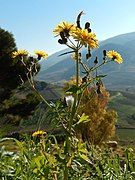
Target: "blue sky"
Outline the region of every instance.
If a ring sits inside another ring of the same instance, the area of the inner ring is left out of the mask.
[[[103,40],[117,35],[135,31],[135,0],[0,0],[0,27],[11,32],[14,36],[18,49],[25,49],[32,53],[36,49],[38,49],[47,52],[49,55],[67,47],[57,43],[57,38],[55,38],[53,32],[52,32],[56,25],[60,23],[60,21],[67,21],[70,23],[75,22],[77,16],[82,9],[86,14],[82,16],[81,21],[83,26],[87,20],[91,23],[92,32],[96,33],[98,40]]]

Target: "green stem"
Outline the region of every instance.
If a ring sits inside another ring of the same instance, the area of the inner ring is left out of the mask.
[[[65,163],[64,178],[64,180],[68,180],[69,168],[67,166],[68,161],[69,161],[71,149],[71,144],[70,140],[71,142],[71,136],[72,132],[73,120],[76,112],[77,106],[76,108],[77,104],[77,100],[78,96],[79,95],[75,94],[74,101],[71,114],[69,122],[69,127],[67,135],[66,142],[65,155],[66,153]],[[75,53],[76,53],[77,60],[76,61],[76,85],[78,88],[79,82],[79,61],[78,52],[78,48]]]
[[[30,73],[30,79],[27,73],[27,78],[29,82],[29,84],[30,84],[32,88],[40,98],[50,109],[52,107],[50,105],[45,98],[41,95],[35,87],[34,79],[31,72]]]
[[[37,94],[46,105],[50,108],[52,108],[45,98],[41,95],[35,87],[32,87]]]
[[[80,63],[86,72],[88,72],[88,69],[86,65],[81,62],[82,63]]]
[[[34,79],[32,73],[32,67],[28,68],[23,59],[23,56],[21,60],[21,61],[24,67],[27,69],[28,73],[26,75],[29,83],[33,89],[45,104],[50,108],[52,107],[50,105],[43,96],[39,93],[35,87],[34,83]]]
[[[93,71],[94,71],[103,65],[108,63],[112,61],[112,60],[108,61],[102,63],[95,67],[90,70]]]
[[[75,97],[74,102],[72,109],[71,118],[70,116],[69,125],[69,132],[67,133],[66,142],[65,155],[66,153],[65,163],[64,178],[64,180],[68,180],[69,168],[67,166],[68,161],[69,161],[71,149],[71,142],[70,141],[72,140],[70,140],[72,129],[73,121],[76,110],[76,103],[77,97]]]
[[[78,88],[79,82],[79,63],[78,50],[76,52],[77,61],[76,59],[76,85]]]

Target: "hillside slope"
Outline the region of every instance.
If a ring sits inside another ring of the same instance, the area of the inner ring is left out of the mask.
[[[100,72],[103,74],[108,74],[108,77],[105,78],[104,81],[107,88],[112,89],[110,88],[116,89],[120,88],[124,89],[126,88],[135,87],[134,78],[135,80],[135,32],[131,32],[133,33],[129,33],[110,38],[104,41],[100,42],[100,47],[92,52],[92,56],[91,63],[95,57],[98,56],[100,63],[102,60],[102,54],[104,49],[109,50],[115,50],[121,54],[124,60],[122,64],[118,65],[116,62],[108,64],[101,69],[100,68]],[[41,70],[37,76],[36,78],[40,81],[44,81],[54,83],[62,82],[66,80],[70,79],[71,76],[75,74],[75,61],[71,58],[71,54],[69,54],[62,56],[58,56],[62,53],[69,51],[69,49],[65,49],[65,50],[60,51],[49,57],[48,57],[47,61],[42,61],[41,64]],[[83,50],[81,54],[85,54],[87,50]]]

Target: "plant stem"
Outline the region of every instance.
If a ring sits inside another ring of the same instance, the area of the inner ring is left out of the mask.
[[[69,170],[69,168],[67,166],[68,161],[69,161],[71,150],[71,142],[72,130],[73,120],[76,113],[77,107],[77,100],[78,96],[79,95],[75,94],[74,101],[71,114],[69,122],[68,133],[67,132],[66,145],[65,152],[66,156],[65,161],[65,165],[64,176],[64,180],[68,180]],[[77,60],[76,61],[76,85],[78,88],[79,82],[79,62],[78,51],[78,47],[75,53],[76,53]]]
[[[40,98],[50,109],[52,107],[50,105],[47,101],[39,92],[35,87],[35,84],[34,79],[31,73],[30,71],[30,79],[27,73],[27,77],[28,81],[32,88]]]
[[[112,60],[108,61],[102,63],[95,67],[90,70],[93,71],[94,71],[99,68],[105,64],[106,64],[112,61]]]
[[[78,88],[79,80],[79,63],[78,50],[76,52],[77,61],[76,59],[76,85]]]
[[[45,98],[41,95],[35,87],[32,87],[37,94],[46,105],[50,108],[52,107],[50,105]]]

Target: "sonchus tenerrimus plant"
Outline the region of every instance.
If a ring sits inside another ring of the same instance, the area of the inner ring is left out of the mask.
[[[55,174],[55,179],[60,178],[65,180],[72,179],[72,177],[80,179],[89,177],[89,172],[85,170],[85,165],[91,163],[88,155],[88,151],[86,147],[86,144],[81,142],[77,137],[75,131],[76,126],[81,125],[83,129],[83,124],[90,121],[90,117],[84,113],[80,114],[79,115],[78,111],[83,94],[88,87],[91,86],[95,89],[97,93],[100,93],[100,88],[102,85],[102,79],[107,75],[100,75],[97,70],[102,66],[110,62],[116,61],[117,63],[121,64],[123,60],[120,54],[113,50],[108,51],[104,50],[103,53],[103,59],[99,62],[98,57],[95,57],[95,59],[91,66],[89,62],[92,56],[92,50],[99,47],[98,39],[96,38],[96,34],[92,32],[91,27],[89,22],[86,22],[84,28],[81,25],[80,19],[84,13],[82,10],[77,17],[76,23],[69,23],[66,21],[59,23],[53,31],[56,37],[58,37],[58,43],[59,43],[68,47],[69,51],[59,55],[63,56],[67,54],[71,54],[72,59],[75,64],[75,82],[70,88],[66,90],[66,97],[62,100],[58,100],[55,102],[49,102],[39,93],[35,87],[34,78],[35,73],[36,75],[38,61],[42,58],[40,57],[47,58],[47,53],[40,51],[35,51],[37,58],[28,55],[28,51],[24,50],[13,52],[13,58],[21,61],[22,65],[26,67],[26,72],[28,80],[33,89],[38,93],[41,99],[48,107],[49,112],[48,116],[55,128],[61,128],[65,138],[63,145],[60,151],[61,146],[56,148],[55,151],[56,156],[53,158],[54,162],[57,158],[57,170],[53,175]],[[43,146],[42,150],[46,162],[50,163],[51,151],[49,149],[50,155],[44,151],[48,146],[43,143],[43,137],[42,140]],[[81,53],[82,48],[86,48],[87,51],[85,55]],[[83,77],[80,77],[81,70],[84,75]],[[49,137],[49,133],[45,138]],[[55,145],[57,144],[55,138]],[[27,60],[30,63],[26,63]],[[24,80],[20,77],[22,81]],[[40,132],[38,127],[38,132]],[[34,73],[32,73],[33,71],[34,68]],[[28,58],[25,57],[28,56]]]

